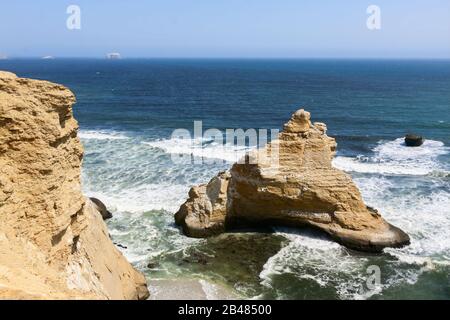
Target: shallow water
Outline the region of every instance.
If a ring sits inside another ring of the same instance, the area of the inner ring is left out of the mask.
[[[73,109],[80,124],[80,136],[85,146],[83,170],[83,187],[86,194],[102,199],[115,214],[108,223],[111,235],[128,259],[151,279],[198,278],[220,283],[246,298],[303,299],[373,299],[422,298],[450,299],[450,61],[257,60],[132,60],[114,61],[92,60],[0,60],[0,69],[13,71],[22,76],[45,79],[65,84],[77,94],[78,103]],[[192,130],[193,120],[202,120],[204,128],[256,128],[279,129],[301,105],[312,113],[313,120],[327,123],[330,135],[337,138],[339,152],[333,163],[353,176],[367,204],[378,209],[386,219],[411,235],[412,244],[402,249],[388,249],[378,256],[349,250],[312,230],[268,229],[260,233],[244,231],[209,239],[193,239],[183,236],[173,222],[173,214],[185,200],[190,186],[206,182],[219,171],[229,168],[233,160],[250,148],[217,145],[208,140],[197,139],[192,143],[171,138],[170,134],[176,127]],[[422,147],[406,148],[400,138],[409,131],[424,135],[427,139]],[[379,266],[381,283],[370,289],[367,283],[371,266]],[[190,156],[210,161],[201,165],[191,163]],[[187,155],[189,159],[175,164],[172,156]]]

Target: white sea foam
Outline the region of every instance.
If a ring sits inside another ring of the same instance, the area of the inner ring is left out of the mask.
[[[364,293],[361,289],[366,282],[367,275],[366,270],[367,259],[363,258],[355,258],[348,254],[345,248],[323,236],[319,236],[308,231],[302,231],[279,228],[277,233],[287,238],[290,242],[275,255],[270,258],[263,267],[263,271],[260,274],[261,284],[268,287],[272,287],[272,280],[274,276],[290,273],[299,279],[313,280],[321,287],[333,286],[341,299],[355,299],[366,298],[378,292],[373,291]]]
[[[111,210],[120,212],[137,213],[153,210],[164,210],[170,212],[175,212],[184,201],[187,195],[189,187],[185,185],[169,184],[145,184],[120,190],[106,192],[85,190],[85,193],[89,196],[97,197],[107,204]]]
[[[395,164],[385,163],[377,163],[366,161],[360,158],[342,157],[336,157],[333,161],[333,165],[337,168],[348,172],[371,173],[387,174],[394,175],[425,175],[431,171],[426,168],[417,168]]]
[[[450,152],[450,148],[445,146],[441,141],[426,140],[422,146],[418,147],[405,147],[403,138],[399,138],[395,140],[387,142],[380,142],[378,146],[373,149],[374,155],[371,157],[365,157],[361,156],[354,158],[338,156],[333,161],[334,166],[342,170],[350,172],[369,173],[376,173],[388,175],[423,175],[432,174],[433,172],[445,170],[442,164],[438,162],[438,157]]]
[[[143,143],[152,147],[160,149],[169,154],[184,154],[191,155],[195,157],[199,157],[223,160],[229,162],[236,162],[241,158],[249,151],[254,148],[246,146],[224,144],[220,144],[212,140],[198,139],[187,139],[173,138],[171,139],[164,139],[153,141]]]
[[[201,279],[200,278],[199,282],[205,295],[207,300],[219,300],[220,298],[219,287],[216,285],[208,281]]]
[[[450,263],[450,190],[441,187],[431,192],[422,194],[419,188],[409,182],[404,186],[395,179],[407,179],[396,175],[441,175],[443,168],[436,158],[450,151],[441,142],[427,140],[422,148],[405,148],[400,138],[394,141],[381,143],[375,148],[373,157],[368,159],[354,159],[339,157],[334,161],[336,166],[348,165],[344,170],[366,173],[380,173],[388,176],[384,177],[364,176],[355,178],[366,202],[379,210],[388,221],[405,230],[412,238],[412,245],[402,249],[386,249],[387,253],[397,258],[399,263],[418,266],[422,269],[402,270],[395,275],[383,279],[383,284],[379,291],[359,291],[367,278],[367,258],[349,255],[347,250],[338,244],[323,237],[303,232],[294,233],[281,229],[277,231],[290,240],[289,244],[268,260],[260,276],[263,285],[270,287],[274,276],[285,273],[289,273],[303,279],[313,280],[322,287],[334,287],[340,298],[363,299],[402,282],[415,283],[420,275],[436,265]],[[194,156],[234,161],[247,152],[249,148],[217,145],[211,141],[170,139],[144,142],[147,147],[117,132],[82,132],[86,139],[93,139],[92,162],[85,186],[85,195],[99,197],[116,215],[110,222],[110,231],[116,241],[126,245],[129,249],[122,249],[127,258],[144,271],[150,256],[179,251],[201,240],[183,237],[173,225],[173,214],[185,200],[190,186],[205,181],[214,175],[220,166],[180,166],[167,161],[163,154],[190,154]],[[111,143],[101,143],[102,139],[118,140]],[[164,210],[170,213],[148,212],[152,210]]]
[[[173,224],[173,216],[161,214],[160,212],[142,212],[138,213],[116,212],[112,219],[108,220],[108,229],[114,240],[114,242],[119,243],[127,248],[118,247],[130,262],[141,270],[147,270],[148,260],[155,259],[161,255],[168,255],[182,251],[186,248],[205,240],[202,239],[188,238],[181,235],[179,231]],[[169,273],[177,274],[177,270],[165,270]]]
[[[128,139],[128,137],[124,134],[112,131],[107,131],[85,130],[79,130],[81,131],[77,134],[81,139],[88,140],[119,140]]]
[[[384,218],[393,224],[401,228],[411,236],[411,244],[401,249],[385,249],[385,251],[395,256],[406,263],[421,265],[426,264],[429,259],[434,263],[439,264],[446,260],[445,256],[450,255],[450,190],[443,185],[435,190],[427,191],[410,185],[406,185],[385,177],[359,177],[354,180],[360,189],[367,204],[380,210]]]
[[[367,257],[350,254],[345,248],[330,240],[310,234],[309,232],[295,231],[284,232],[281,228],[277,233],[284,236],[291,242],[266,262],[260,275],[261,284],[269,288],[274,288],[282,299],[284,294],[279,289],[273,287],[274,278],[281,275],[290,274],[301,280],[312,280],[321,287],[334,288],[340,299],[367,299],[382,292],[387,289],[405,283],[412,284],[416,283],[422,273],[432,270],[431,264],[420,264],[422,268],[411,269],[399,268],[396,264],[391,271],[384,269],[381,274],[381,282],[369,290],[367,284],[370,274],[368,267],[375,263]]]
[[[411,185],[407,176],[402,179],[408,179],[407,184],[401,182],[398,177],[383,176],[379,177],[367,176],[361,176],[353,179],[359,187],[367,204],[380,210],[385,219],[407,232],[411,238],[411,244],[403,248],[388,248],[383,251],[397,259],[383,267],[381,285],[374,290],[361,290],[367,279],[367,266],[372,263],[369,257],[348,254],[347,250],[338,244],[317,235],[301,231],[287,232],[280,228],[277,232],[291,241],[275,255],[269,259],[260,275],[261,283],[270,288],[273,283],[273,279],[279,275],[289,273],[300,279],[314,280],[321,287],[334,287],[340,298],[347,299],[367,299],[386,290],[404,283],[415,284],[423,273],[432,271],[438,266],[450,266],[450,190],[442,186],[435,190],[433,186],[428,186],[433,191],[427,192],[423,185],[417,186]]]

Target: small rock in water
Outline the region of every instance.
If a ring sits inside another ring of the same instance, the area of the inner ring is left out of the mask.
[[[151,269],[155,269],[154,268],[158,267],[159,263],[157,262],[150,262],[147,264],[147,268]]]
[[[405,142],[406,146],[411,147],[417,147],[422,145],[424,141],[423,137],[418,135],[412,134],[407,134],[405,137]]]
[[[112,213],[109,211],[107,209],[103,202],[96,198],[92,197],[90,197],[91,202],[94,204],[97,210],[101,215],[104,221],[105,220],[112,218]]]
[[[123,249],[127,249],[127,246],[125,246],[119,243],[115,243],[114,241],[114,244],[118,247],[122,248]]]

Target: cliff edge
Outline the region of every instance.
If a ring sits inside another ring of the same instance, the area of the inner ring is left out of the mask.
[[[82,195],[80,177],[83,148],[77,136],[78,125],[72,114],[72,106],[75,102],[75,96],[64,86],[44,81],[20,78],[10,72],[0,72],[0,298],[7,299],[146,299],[149,294],[144,276],[133,268],[115,247],[109,237],[106,226],[94,204]]]
[[[323,123],[311,123],[309,113],[301,109],[294,113],[277,139],[268,144],[265,148],[251,152],[246,156],[246,160],[234,164],[230,171],[220,173],[207,184],[193,187],[190,191],[188,200],[183,204],[175,215],[175,222],[182,227],[185,234],[194,237],[206,237],[217,234],[238,226],[277,225],[299,227],[309,226],[323,231],[340,243],[352,249],[377,252],[386,247],[399,247],[409,244],[409,236],[398,228],[386,222],[376,210],[365,205],[358,189],[349,175],[333,167],[332,162],[336,148],[336,140],[326,135],[327,126]]]

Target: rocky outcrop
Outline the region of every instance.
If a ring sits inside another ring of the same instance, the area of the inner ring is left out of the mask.
[[[409,147],[417,147],[422,145],[424,141],[423,137],[418,135],[412,134],[407,134],[405,137],[405,145]]]
[[[247,154],[245,161],[234,164],[229,172],[221,173],[207,184],[194,187],[189,191],[189,198],[175,215],[176,223],[180,225],[188,236],[197,237],[205,237],[217,234],[238,226],[277,225],[300,227],[308,226],[322,230],[342,244],[350,248],[366,251],[379,251],[386,247],[397,247],[409,244],[409,237],[401,230],[385,221],[376,210],[366,206],[363,201],[360,193],[350,176],[332,166],[332,161],[336,148],[336,143],[334,139],[326,135],[326,125],[322,123],[311,123],[309,113],[300,109],[293,115],[280,134],[278,140],[273,141],[264,148]]]
[[[75,101],[74,95],[63,86],[44,81],[19,78],[12,73],[0,72],[0,298],[23,299],[144,299],[149,296],[144,276],[133,268],[111,242],[106,226],[94,203],[82,195],[80,184],[80,173],[83,149],[77,135],[78,124],[72,115],[72,106]]]
[[[89,198],[89,199],[94,205],[96,209],[101,215],[103,219],[103,220],[107,220],[113,217],[112,213],[110,212],[102,201],[96,198],[92,197]]]
[[[225,222],[228,212],[227,199],[230,176],[230,172],[221,172],[206,185],[195,186],[190,189],[189,194],[189,200],[183,204],[175,215],[176,224],[182,225],[186,234],[193,237],[207,237],[211,235],[222,233],[225,229]]]

